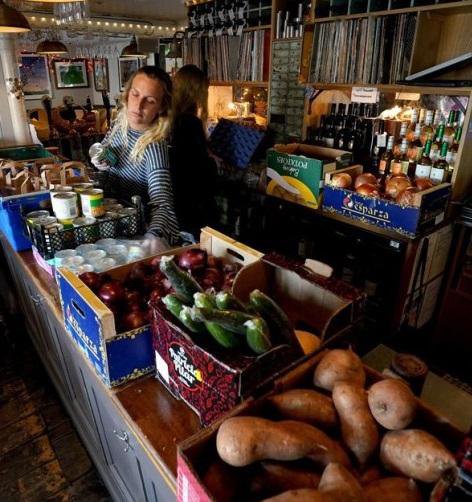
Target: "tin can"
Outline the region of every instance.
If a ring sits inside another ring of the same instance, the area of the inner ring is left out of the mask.
[[[36,222],[36,223],[42,227],[42,228],[47,229],[54,227],[56,225],[60,225],[61,229],[63,226],[59,224],[58,223],[57,218],[52,216],[47,216],[39,218]]]
[[[76,183],[72,185],[72,188],[74,192],[79,194],[84,191],[88,190],[93,189],[94,186],[93,183]]]
[[[54,193],[63,192],[73,192],[73,187],[70,185],[62,185],[58,184],[52,186],[50,191],[51,195],[51,198]]]
[[[79,216],[78,202],[77,198],[77,194],[74,192],[61,192],[52,194],[52,202],[53,210],[58,220],[71,220]]]
[[[84,191],[80,193],[80,195],[82,210],[84,216],[97,217],[104,215],[105,211],[103,204],[103,190],[99,189],[90,189]]]
[[[64,227],[64,229],[72,229],[73,227],[73,221],[75,221],[71,218],[67,218],[69,219],[58,219],[58,222],[62,224]]]
[[[106,206],[106,210],[109,211],[114,212],[118,212],[124,208],[125,207],[121,204],[119,203],[115,203]]]
[[[100,143],[95,143],[90,147],[89,151],[89,155],[91,159],[96,161],[100,163],[105,163],[112,167],[117,164],[118,158],[113,149],[109,146],[104,145]]]
[[[96,219],[92,217],[86,216],[82,216],[84,217],[79,217],[73,220],[74,231],[77,244],[83,244],[92,243],[96,241],[99,237],[99,229],[96,223]]]
[[[83,217],[78,217],[73,220],[73,225],[74,227],[78,227],[95,224],[97,220],[93,217],[85,216],[81,216]]]
[[[38,220],[43,217],[49,217],[50,215],[49,211],[45,210],[36,210],[38,211],[33,211],[26,214],[26,218],[29,223],[33,224]]]
[[[118,234],[125,236],[132,236],[136,234],[137,226],[137,209],[129,207],[127,208],[123,208],[118,211],[120,215],[120,219],[118,222]]]
[[[112,205],[117,204],[117,199],[113,198],[104,198],[104,205],[107,207]]]

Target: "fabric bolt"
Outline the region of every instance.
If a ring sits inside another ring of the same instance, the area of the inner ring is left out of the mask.
[[[169,167],[168,148],[168,143],[164,141],[148,144],[141,161],[133,161],[131,157],[132,150],[142,133],[129,128],[126,135],[119,129],[112,134],[108,133],[102,143],[112,148],[119,159],[116,165],[110,167],[108,171],[108,180],[105,188],[109,195],[119,199],[128,200],[134,195],[141,196],[143,203],[149,206],[148,216],[149,224],[147,231],[165,238],[170,245],[178,243],[180,238],[177,220],[174,209],[173,194]]]

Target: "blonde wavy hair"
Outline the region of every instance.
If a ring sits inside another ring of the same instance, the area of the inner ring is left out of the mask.
[[[208,95],[209,81],[204,72],[194,65],[188,64],[179,69],[175,75],[173,81],[172,119],[175,120],[182,114],[191,114],[200,118],[205,126],[208,118]]]
[[[141,136],[137,141],[131,153],[131,159],[136,162],[140,162],[144,155],[147,146],[152,143],[162,141],[168,137],[170,129],[170,117],[172,102],[172,81],[166,72],[154,66],[144,66],[133,73],[127,82],[122,93],[122,107],[118,114],[110,136],[110,140],[116,133],[121,132],[126,139],[129,128],[129,123],[127,113],[127,107],[128,99],[134,78],[138,75],[143,74],[152,79],[160,82],[164,92],[161,105],[161,110],[149,128],[145,130]]]

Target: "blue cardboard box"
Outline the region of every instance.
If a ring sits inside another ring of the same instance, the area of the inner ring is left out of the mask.
[[[48,190],[39,192],[8,196],[0,196],[0,229],[5,235],[13,248],[17,251],[23,251],[31,248],[31,244],[22,215],[23,214],[50,206],[50,195]]]
[[[323,199],[323,211],[332,212],[371,224],[384,229],[394,231],[412,239],[425,230],[433,227],[443,221],[451,193],[451,183],[443,183],[415,194],[414,205],[410,206],[402,205],[390,200],[358,194],[354,190],[337,187],[330,185],[331,176],[336,173],[330,173],[326,175]],[[362,166],[353,166],[336,172],[348,172],[353,178],[362,172]]]

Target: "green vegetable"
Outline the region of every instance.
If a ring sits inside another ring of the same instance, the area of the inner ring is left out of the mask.
[[[235,334],[221,326],[215,323],[210,322],[206,322],[205,326],[208,331],[217,343],[223,347],[229,349],[237,347],[240,345],[240,336]]]
[[[173,256],[162,256],[159,267],[161,272],[168,278],[175,291],[183,298],[186,303],[193,304],[193,295],[198,292],[202,292],[203,290],[193,277],[192,277],[186,272],[179,268],[173,260]]]
[[[216,305],[214,296],[211,295],[207,293],[195,293],[194,296],[194,302],[196,307],[201,308],[205,308],[214,309]]]
[[[255,290],[250,293],[250,303],[258,313],[262,317],[266,320],[273,334],[280,334],[281,340],[284,343],[288,343],[293,346],[299,346],[293,327],[285,312],[280,308],[276,302],[259,290]]]
[[[245,334],[246,330],[244,323],[252,318],[252,316],[239,311],[210,309],[206,308],[193,308],[195,318],[201,321],[215,323],[227,329],[232,332],[240,334]]]
[[[222,291],[216,294],[216,305],[219,310],[232,310],[245,311],[245,307],[234,295],[226,291]]]
[[[169,294],[162,298],[162,300],[166,307],[175,317],[179,318],[181,310],[185,305],[184,303],[180,297],[174,294]]]
[[[269,329],[266,322],[262,318],[258,317],[252,319],[245,322],[246,332],[246,339],[247,343],[252,350],[257,354],[262,354],[271,349],[272,345],[270,337]]]
[[[183,306],[179,314],[179,318],[183,325],[193,333],[201,333],[205,332],[205,326],[201,321],[195,320],[192,314],[192,309],[187,306]]]

